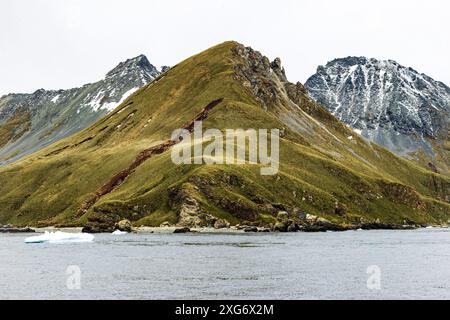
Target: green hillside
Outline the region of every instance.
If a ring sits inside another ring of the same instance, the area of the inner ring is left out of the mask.
[[[0,168],[0,222],[21,225],[84,225],[88,222],[116,221],[126,217],[136,225],[159,226],[162,222],[191,226],[212,225],[219,218],[231,223],[273,225],[280,219],[279,212],[285,212],[294,220],[305,220],[305,214],[321,217],[339,225],[357,225],[363,222],[375,222],[396,224],[413,223],[446,223],[450,216],[450,178],[426,170],[414,163],[396,156],[381,147],[368,143],[307,97],[302,85],[287,82],[278,60],[272,63],[259,53],[234,42],[226,42],[185,60],[134,94],[114,111],[91,127],[56,143],[16,163]],[[273,176],[261,176],[260,165],[174,165],[171,160],[171,135],[174,129],[187,127],[198,117],[203,118],[203,127],[221,129],[278,128],[281,132],[279,173]]]

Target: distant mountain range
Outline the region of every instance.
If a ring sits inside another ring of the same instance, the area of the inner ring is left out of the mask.
[[[349,57],[331,61],[324,66],[318,67],[317,73],[308,79],[305,85],[311,97],[324,106],[335,116],[366,138],[387,148],[397,154],[415,160],[432,170],[449,174],[450,163],[450,88],[444,84],[433,79],[410,68],[404,67],[394,61],[382,61],[360,57]]]
[[[410,228],[418,225],[447,224],[450,218],[450,177],[427,170],[363,138],[311,98],[302,83],[289,83],[279,58],[271,61],[259,52],[236,42],[225,42],[180,62],[164,74],[135,92],[116,108],[90,126],[50,145],[26,158],[0,167],[0,223],[9,223],[21,226],[84,226],[88,232],[111,232],[118,221],[128,219],[136,226],[176,225],[182,227],[228,226],[245,225],[252,231],[255,227],[281,231],[314,231],[383,228]],[[319,101],[321,89],[326,105],[336,98],[337,103],[327,107],[335,114],[361,131],[382,129],[408,137],[413,133],[423,138],[425,144],[438,138],[444,126],[446,87],[389,63],[389,75],[378,70],[374,61],[365,63],[336,62],[307,83],[310,91]],[[79,131],[78,111],[97,116],[95,111],[102,111],[104,115],[129,92],[155,77],[159,72],[146,63],[140,64],[141,58],[121,65],[100,83],[76,90],[78,98],[72,100],[70,94],[39,92],[32,96],[42,97],[44,109],[55,110],[51,106],[71,100],[66,114],[60,114],[60,126],[49,111],[40,115],[39,106],[29,102],[21,115],[20,108],[4,107],[12,97],[4,97],[2,111],[10,110],[10,124],[16,124],[6,145],[21,139],[34,127],[34,132],[51,123],[52,127],[44,132],[57,139],[62,125]],[[181,139],[171,139],[175,129],[182,128],[192,133],[195,121],[202,119],[204,129],[278,129],[280,136],[278,171],[272,176],[261,176],[262,164],[254,161],[239,165],[175,164],[172,160],[172,149]],[[356,101],[376,101],[381,111],[372,113],[358,104],[347,105],[354,93]],[[343,95],[331,96],[333,84],[344,86]],[[406,106],[388,103],[392,99],[401,99]],[[424,98],[412,88],[426,92],[430,100]],[[381,88],[372,91],[368,83]],[[416,100],[422,101],[417,112]],[[118,77],[119,84],[115,85],[112,81]],[[349,75],[346,81],[341,73]]]
[[[9,94],[0,98],[0,165],[10,163],[39,150],[63,138],[71,135],[89,126],[114,109],[129,96],[134,92],[160,75],[162,71],[167,71],[167,66],[159,70],[153,66],[143,54],[121,63],[107,74],[105,78],[95,83],[85,85],[81,87],[67,90],[47,90],[41,89],[31,94]]]

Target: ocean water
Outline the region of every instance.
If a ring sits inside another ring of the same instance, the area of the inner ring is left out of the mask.
[[[29,235],[18,234],[12,235],[0,234],[0,299],[429,299],[450,299],[450,229],[423,229],[411,231],[351,231],[342,233],[240,234],[134,234],[121,236],[97,235],[94,242],[73,244],[43,244],[25,245],[24,238]]]

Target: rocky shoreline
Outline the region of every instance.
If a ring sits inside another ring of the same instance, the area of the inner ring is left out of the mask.
[[[280,215],[277,223],[269,225],[245,224],[240,224],[233,226],[223,221],[219,221],[212,226],[194,226],[172,225],[166,221],[158,227],[148,227],[142,226],[136,227],[128,220],[122,220],[113,224],[90,225],[82,227],[76,227],[54,226],[33,228],[27,227],[17,227],[10,225],[0,227],[0,233],[26,233],[43,232],[47,231],[52,232],[58,231],[71,232],[95,233],[99,234],[104,233],[111,233],[117,230],[128,233],[172,233],[176,234],[193,233],[291,233],[300,232],[307,233],[330,232],[360,231],[379,230],[413,230],[427,228],[448,228],[448,225],[428,225],[406,224],[390,224],[377,221],[369,223],[361,223],[353,225],[345,225],[335,224],[325,219],[313,216],[304,221],[300,222],[289,219],[283,215]]]
[[[13,225],[5,225],[1,227],[0,228],[0,233],[34,233],[35,231],[34,229],[27,227],[22,228],[11,226]]]
[[[238,229],[234,227],[219,229],[205,227],[203,228],[189,228],[167,227],[138,227],[133,229],[133,234],[185,234],[189,233],[196,234],[241,234],[264,233],[276,234],[279,233],[293,233],[291,232],[286,232],[272,231],[265,228],[249,229]],[[310,233],[333,232],[347,232],[352,231],[359,232],[379,230],[385,230],[402,231],[424,229],[433,228],[440,229],[438,228],[446,229],[450,227],[446,226],[433,226],[413,228],[408,227],[402,228],[399,226],[386,226],[386,228],[351,228],[344,230],[329,230],[314,228],[296,231],[299,233]],[[42,233],[46,231],[53,232],[60,231],[74,233],[78,233],[82,232],[83,227],[59,228],[50,227],[46,228],[36,228],[31,232]],[[103,234],[109,234],[108,232]]]
[[[354,230],[411,230],[433,226],[430,224],[420,224],[416,222],[405,220],[402,224],[384,222],[379,219],[368,221],[362,218],[358,219],[349,219],[338,222],[329,220],[325,218],[309,214],[299,212],[294,210],[294,212],[280,211],[269,221],[242,221],[235,225],[224,219],[220,219],[209,215],[207,219],[192,219],[192,215],[187,218],[182,214],[177,223],[164,222],[158,227],[163,228],[172,228],[174,233],[186,233],[197,230],[232,230],[246,232],[306,232],[310,233],[315,232],[324,232],[331,231],[338,232]],[[117,230],[130,233],[136,230],[136,227],[144,227],[134,224],[129,220],[106,214],[94,213],[89,217],[87,222],[82,231],[86,233],[111,233]],[[447,224],[439,227],[447,227]]]

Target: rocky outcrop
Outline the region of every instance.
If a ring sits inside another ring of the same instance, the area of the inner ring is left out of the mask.
[[[259,52],[252,49],[252,48],[241,45],[237,45],[234,49],[234,53],[239,59],[240,63],[235,66],[235,78],[239,81],[246,87],[250,89],[252,93],[267,111],[272,106],[280,103],[280,98],[282,95],[283,85],[287,80],[284,70],[281,66],[281,60],[278,58],[272,63],[264,56]]]
[[[230,223],[227,221],[223,219],[218,219],[214,224],[214,228],[217,229],[223,229],[230,228]]]
[[[179,228],[175,229],[173,233],[178,234],[189,233],[191,232],[190,228],[186,227],[182,227],[184,228]]]
[[[124,219],[115,224],[115,225],[114,229],[117,230],[124,232],[128,232],[129,233],[133,232],[133,226],[131,222],[129,220],[125,219]]]
[[[92,213],[88,218],[88,223],[83,227],[82,232],[87,233],[111,233],[116,230],[116,224],[121,220],[119,216],[111,214],[103,213]]]
[[[178,219],[177,226],[184,227],[194,228],[207,227],[214,226],[218,220],[218,219],[210,215],[203,211],[199,203],[195,198],[193,194],[192,186],[189,188],[181,186],[182,187],[174,188],[169,190],[169,205],[178,215]]]
[[[422,213],[425,209],[425,204],[421,201],[420,196],[416,191],[409,187],[398,183],[392,183],[380,182],[383,191],[383,195],[387,198],[396,203],[404,204],[417,210]]]

